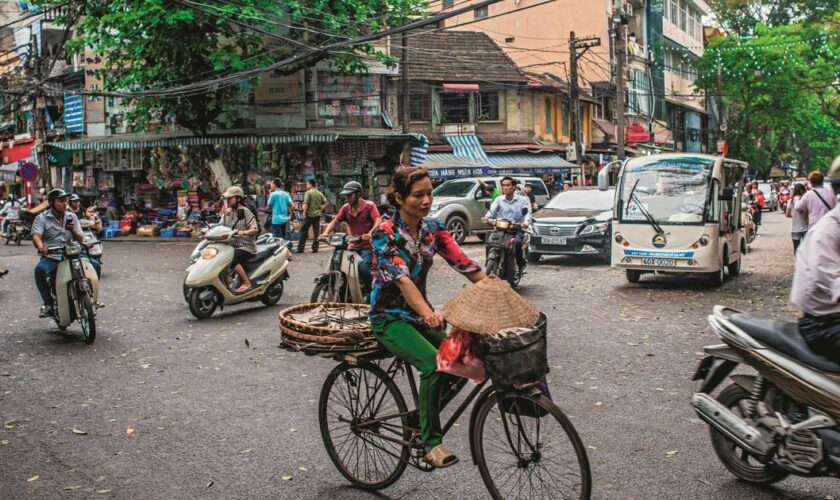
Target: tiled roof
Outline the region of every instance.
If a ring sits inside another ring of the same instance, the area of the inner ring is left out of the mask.
[[[490,82],[525,83],[526,79],[514,63],[504,52],[486,33],[467,31],[441,31],[421,34],[412,31],[407,38],[409,50],[408,72],[411,80],[443,82],[466,82],[475,83]]]

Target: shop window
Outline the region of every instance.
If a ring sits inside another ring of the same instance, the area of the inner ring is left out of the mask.
[[[454,0],[443,0],[442,3],[442,9],[449,9],[453,7],[454,5]]]
[[[497,121],[500,119],[499,106],[499,93],[495,91],[491,92],[481,92],[479,95],[479,110],[478,121]]]
[[[421,94],[410,94],[410,119],[413,121],[431,121],[431,111],[432,107],[431,102],[431,93],[423,93]]]
[[[552,133],[552,114],[551,110],[552,106],[551,98],[545,98],[545,129],[547,134]]]
[[[487,17],[489,13],[489,6],[484,6],[474,10],[474,19],[481,19]]]
[[[441,93],[442,123],[471,123],[470,110],[471,97],[469,93]]]

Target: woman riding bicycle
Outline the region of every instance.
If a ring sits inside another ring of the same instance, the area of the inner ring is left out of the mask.
[[[443,314],[434,311],[426,297],[426,281],[435,254],[439,254],[450,266],[474,283],[487,277],[479,264],[467,257],[440,221],[429,216],[432,199],[432,182],[427,170],[416,168],[402,168],[394,174],[388,193],[388,201],[397,208],[393,218],[385,222],[373,233],[374,267],[371,307],[369,315],[376,338],[385,348],[420,371],[420,382],[418,407],[421,432],[427,462],[435,467],[445,467],[456,464],[458,459],[442,442],[442,430],[440,420],[440,406],[441,390],[451,376],[437,372],[437,349],[446,336]]]

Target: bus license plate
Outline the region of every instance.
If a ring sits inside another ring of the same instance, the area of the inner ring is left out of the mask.
[[[676,259],[670,258],[642,258],[642,264],[645,265],[661,267],[676,267]]]
[[[560,245],[565,246],[567,243],[567,237],[542,237],[541,243],[545,245]]]

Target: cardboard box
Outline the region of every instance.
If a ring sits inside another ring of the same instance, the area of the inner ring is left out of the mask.
[[[153,225],[142,225],[137,228],[136,235],[143,237],[155,237],[160,235],[160,227]]]

